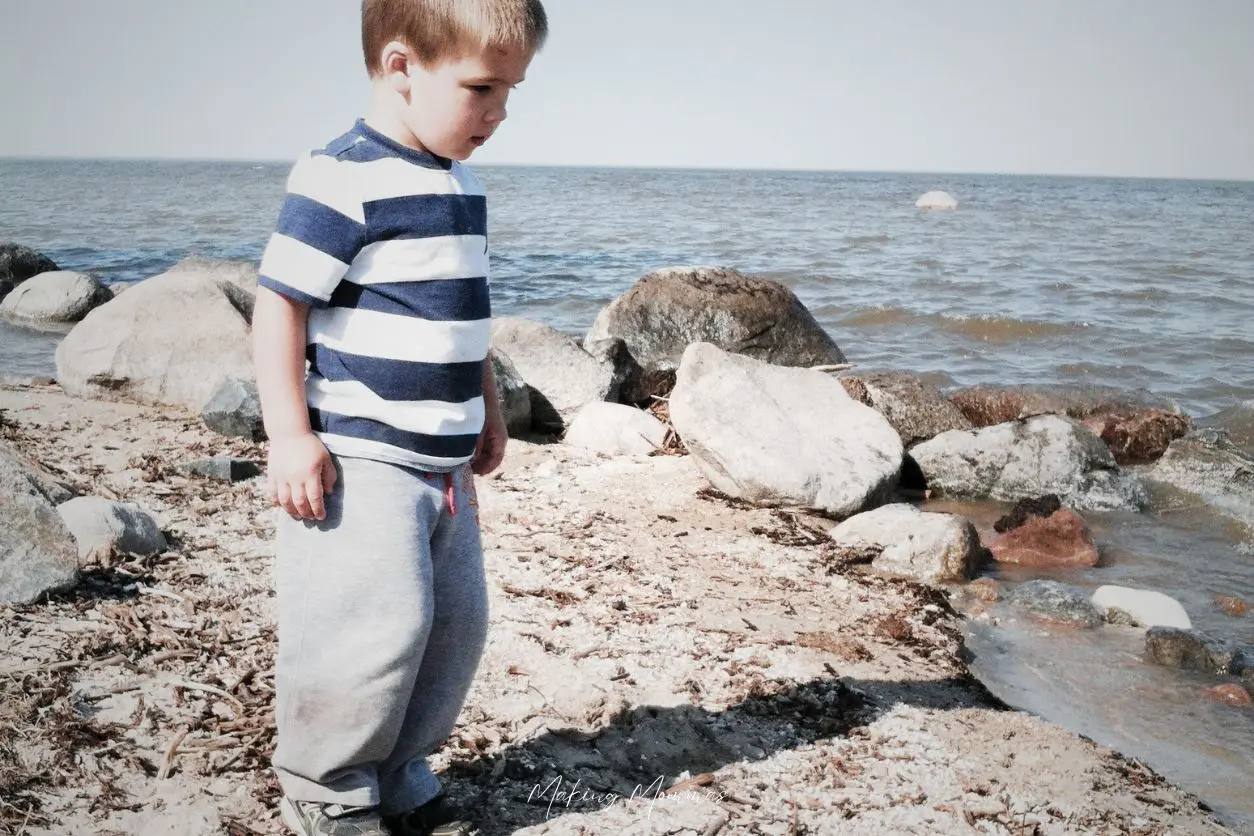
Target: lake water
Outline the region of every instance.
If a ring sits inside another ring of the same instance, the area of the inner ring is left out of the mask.
[[[788,284],[859,367],[922,372],[943,387],[981,383],[1036,383],[1116,386],[1168,396],[1196,418],[1222,411],[1235,436],[1254,436],[1254,183],[950,175],[485,167],[477,169],[489,192],[494,312],[531,317],[580,336],[600,309],[650,269],[676,264],[729,266]],[[187,255],[259,259],[281,201],[288,164],[0,160],[0,240],[30,244],[66,268],[91,272],[107,282],[136,281],[156,274]],[[1056,634],[1019,622],[972,632],[978,670],[1012,701],[1140,757],[1216,804],[1238,826],[1254,829],[1254,800],[1247,791],[1254,748],[1254,711],[1212,706],[1196,696],[1206,683],[1141,664],[1139,636],[1112,628],[1083,636]],[[1083,585],[1114,583],[1162,590],[1180,599],[1198,626],[1254,643],[1254,616],[1235,621],[1217,610],[1212,596],[1232,593],[1254,602],[1254,557],[1239,547],[1242,534],[1203,513],[1092,517],[1108,565],[1059,577]],[[0,374],[52,375],[56,336],[0,326]],[[955,212],[921,212],[913,207],[918,194],[944,188],[961,201]]]

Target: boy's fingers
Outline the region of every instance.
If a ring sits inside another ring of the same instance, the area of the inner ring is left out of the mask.
[[[292,486],[292,504],[298,518],[303,519],[309,519],[313,518],[313,514],[306,493],[305,485],[297,483]]]
[[[319,520],[323,520],[325,516],[322,485],[319,477],[313,477],[305,484],[304,488],[311,514],[311,518]]]

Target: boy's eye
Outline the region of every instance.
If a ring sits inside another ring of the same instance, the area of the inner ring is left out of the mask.
[[[485,94],[491,92],[491,85],[471,85],[470,88],[473,92],[481,94]]]

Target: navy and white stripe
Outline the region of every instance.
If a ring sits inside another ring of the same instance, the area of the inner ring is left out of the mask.
[[[286,199],[261,264],[259,285],[311,306],[307,331],[307,389],[311,426],[332,452],[434,470],[449,470],[471,459],[484,419],[483,366],[490,343],[490,307],[485,196],[477,178],[459,163],[408,148],[375,132],[360,120],[349,133],[298,161],[290,174]]]

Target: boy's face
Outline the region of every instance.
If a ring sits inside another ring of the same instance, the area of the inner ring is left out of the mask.
[[[489,47],[458,58],[448,59],[429,67],[412,60],[408,64],[409,96],[400,118],[421,146],[433,154],[463,161],[489,139],[506,116],[506,104],[511,89],[522,81],[533,55],[528,52]]]

